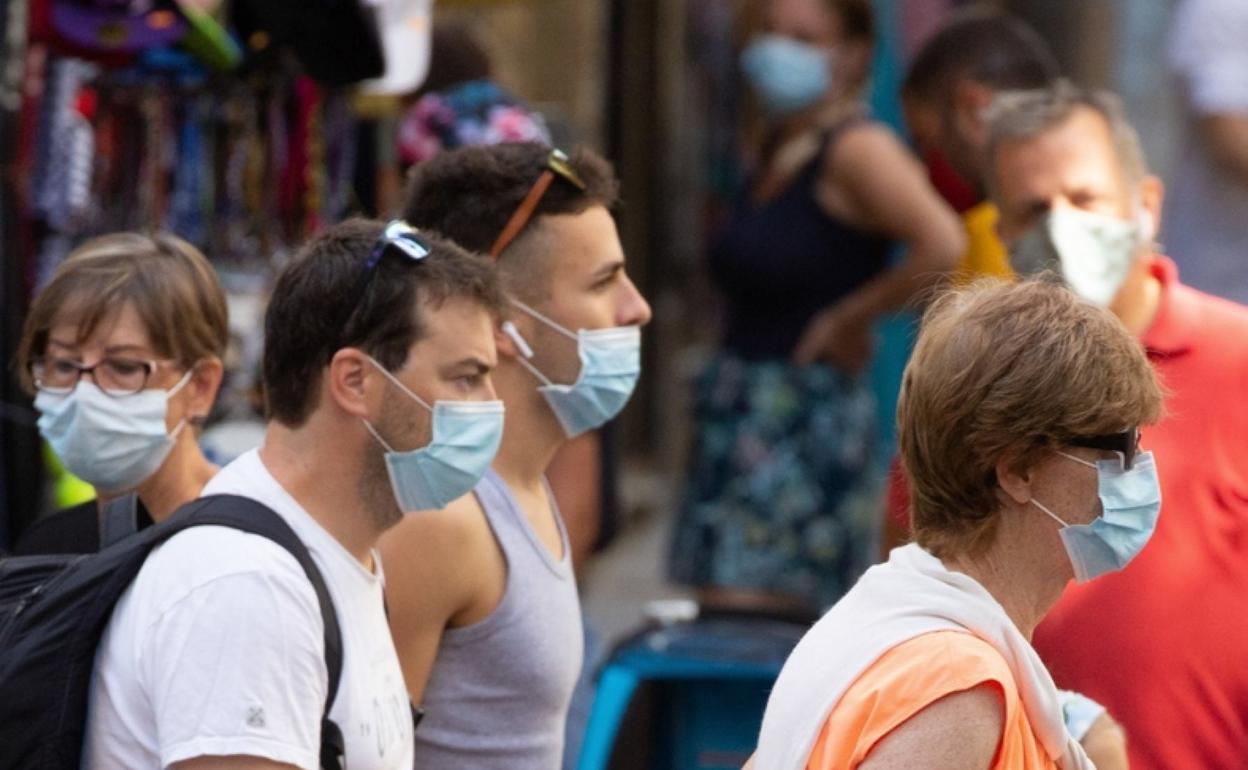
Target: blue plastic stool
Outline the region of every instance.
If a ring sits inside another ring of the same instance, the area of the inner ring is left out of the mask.
[[[639,687],[652,681],[665,684],[670,722],[659,727],[665,732],[667,750],[663,766],[681,770],[710,770],[714,768],[737,768],[752,751],[771,687],[788,655],[808,627],[804,624],[747,616],[713,617],[646,630],[619,645],[602,669],[583,744],[577,770],[607,770],[619,729]]]

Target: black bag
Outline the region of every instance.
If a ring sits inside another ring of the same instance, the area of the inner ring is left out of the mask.
[[[231,6],[232,22],[253,54],[282,47],[290,47],[306,73],[320,82],[333,85],[344,85],[382,76],[386,67],[376,12],[367,0],[234,0]],[[259,40],[264,44],[257,48]]]
[[[345,747],[341,731],[328,717],[337,692],[342,665],[342,641],[334,607],[323,579],[305,546],[280,516],[259,502],[238,496],[224,495],[201,498],[186,504],[167,520],[109,545],[96,554],[9,557],[0,561],[0,765],[41,770],[78,770],[82,759],[89,690],[96,649],[116,604],[154,547],[191,526],[221,525],[268,538],[289,551],[305,571],[317,594],[325,629],[325,657],[329,685],[321,727],[321,768],[339,770]]]

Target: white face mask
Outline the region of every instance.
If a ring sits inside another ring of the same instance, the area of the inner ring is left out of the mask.
[[[72,391],[64,395],[40,389],[35,400],[35,407],[41,414],[37,424],[41,434],[70,472],[96,487],[98,491],[110,494],[132,490],[158,470],[172,449],[186,422],[181,419],[171,432],[166,429],[167,402],[188,383],[193,373],[189,371],[168,391],[150,388],[127,396],[109,396],[92,382],[80,381]]]
[[[1055,207],[1015,242],[1010,250],[1011,265],[1020,275],[1027,276],[1050,270],[1060,274],[1064,282],[1080,297],[1101,307],[1108,306],[1124,282],[1141,246],[1150,241],[1153,235],[1151,221],[1145,211],[1140,210],[1134,221],[1065,207]]]

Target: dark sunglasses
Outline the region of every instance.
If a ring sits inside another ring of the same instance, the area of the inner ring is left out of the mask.
[[[522,231],[532,218],[545,193],[557,176],[584,192],[586,185],[570,164],[568,156],[559,149],[552,149],[547,159],[546,166],[508,221],[489,251],[490,256],[497,259]]]
[[[1138,427],[1123,432],[1093,436],[1078,437],[1070,439],[1066,442],[1073,446],[1091,449],[1116,452],[1122,457],[1124,470],[1130,470],[1139,451],[1139,445],[1140,437]]]

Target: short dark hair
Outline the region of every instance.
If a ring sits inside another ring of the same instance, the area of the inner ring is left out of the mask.
[[[403,210],[405,219],[414,226],[437,231],[467,249],[486,254],[547,166],[552,148],[537,141],[464,147],[445,152],[413,168]],[[578,214],[597,205],[611,210],[618,201],[619,184],[610,162],[586,148],[578,148],[570,156],[568,165],[584,184],[584,190],[557,176],[542,197],[528,225],[500,257],[500,268],[510,289],[517,290],[519,284],[530,284],[546,274],[539,262],[542,256],[524,248],[525,233],[531,232],[531,225],[545,215]]]
[[[842,36],[847,40],[858,40],[873,43],[876,33],[874,12],[870,0],[826,0],[828,5],[840,18],[842,29]]]
[[[547,166],[551,148],[539,142],[526,142],[464,147],[443,153],[414,168],[411,175],[403,217],[415,227],[436,230],[465,248],[481,253],[487,253],[497,237]],[[618,183],[611,165],[597,154],[585,148],[579,148],[571,154],[569,164],[585,185],[584,190],[558,177],[546,191],[534,213],[532,222],[546,215],[579,213],[595,205],[613,208],[618,199]]]
[[[977,5],[954,12],[936,34],[924,44],[911,61],[902,88],[904,94],[924,100],[937,102],[946,100],[958,79],[969,78],[999,90],[1044,88],[1060,77],[1060,66],[1050,48],[1034,29],[1017,17],[990,8]]]
[[[359,347],[391,371],[404,367],[411,346],[425,336],[419,310],[424,307],[438,307],[451,298],[474,301],[496,316],[502,313],[503,297],[494,268],[485,258],[470,253],[429,231],[420,234],[431,250],[427,257],[418,261],[386,254],[378,263],[362,294],[359,287],[364,267],[383,230],[384,222],[353,218],[328,229],[307,242],[279,274],[266,314],[263,370],[267,417],[294,428],[304,423],[314,409],[322,372],[340,348]]]

